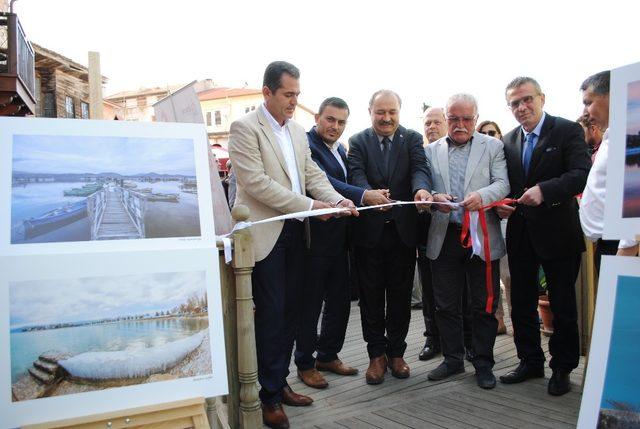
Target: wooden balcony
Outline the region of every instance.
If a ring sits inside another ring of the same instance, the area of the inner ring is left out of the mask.
[[[16,14],[10,13],[0,13],[0,116],[22,116],[35,114],[36,99],[35,94],[35,71],[34,67],[35,53],[22,28]]]

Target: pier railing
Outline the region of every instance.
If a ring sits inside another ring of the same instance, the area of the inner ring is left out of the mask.
[[[144,197],[140,193],[129,190],[125,188],[117,188],[119,191],[121,200],[134,225],[141,237],[145,237],[145,229],[144,218],[146,205]]]
[[[87,205],[88,215],[91,221],[91,240],[97,240],[98,230],[100,225],[105,211],[107,198],[106,196],[107,188],[103,188],[103,189],[94,193],[87,198]]]

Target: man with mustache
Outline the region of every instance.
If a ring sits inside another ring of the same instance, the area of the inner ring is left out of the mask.
[[[575,196],[583,191],[591,163],[582,128],[577,123],[547,114],[543,111],[545,96],[536,80],[529,77],[517,77],[508,84],[505,91],[506,102],[520,125],[503,137],[511,187],[511,196],[519,199],[516,207],[502,206],[495,208],[500,216],[508,219],[506,235],[509,267],[512,282],[511,305],[514,339],[520,361],[517,368],[500,377],[501,382],[509,384],[522,382],[528,379],[544,377],[544,354],[541,343],[537,309],[539,267],[544,270],[551,309],[554,316],[554,332],[549,340],[550,364],[553,373],[548,385],[548,393],[557,396],[567,393],[570,389],[569,374],[579,363],[579,340],[575,286],[580,264],[581,254],[585,249],[584,238],[580,227],[577,204]]]
[[[329,384],[318,370],[332,372],[339,375],[356,375],[358,370],[343,363],[337,356],[343,346],[350,310],[350,291],[348,283],[347,235],[348,219],[336,218],[325,222],[314,219],[310,220],[311,241],[305,253],[305,290],[296,342],[295,361],[298,371],[298,376],[306,385],[316,388],[325,388]],[[376,205],[389,203],[383,190],[368,190],[347,184],[348,162],[345,149],[338,141],[346,126],[349,115],[349,107],[345,101],[336,97],[330,97],[322,102],[315,117],[316,125],[307,133],[312,158],[325,173],[336,191],[359,205]],[[324,303],[319,337],[317,333],[318,319]],[[317,351],[317,357],[312,356]]]
[[[393,376],[399,378],[409,378],[410,370],[403,358],[406,347],[405,339],[409,328],[412,284],[414,275],[418,225],[418,212],[415,205],[398,205],[390,209],[364,212],[354,226],[354,238],[360,293],[361,321],[370,361],[366,374],[366,383],[371,384],[381,384],[388,365]],[[366,189],[387,189],[392,200],[431,201],[431,181],[420,134],[399,125],[401,99],[394,91],[380,90],[374,93],[369,102],[369,110],[372,126],[351,137],[349,141],[349,169],[352,185]]]
[[[505,253],[505,245],[500,229],[500,220],[492,210],[485,212],[489,238],[491,277],[489,284],[486,277],[487,267],[485,249],[478,250],[462,247],[461,236],[464,211],[479,211],[484,206],[504,198],[510,192],[502,141],[476,132],[475,127],[478,116],[477,101],[470,94],[457,94],[450,97],[446,106],[448,135],[426,147],[426,155],[432,169],[435,202],[449,203],[453,201],[460,202],[461,207],[452,210],[448,205],[436,205],[437,210],[432,210],[432,218],[427,243],[427,256],[431,261],[434,294],[436,306],[436,319],[439,330],[444,361],[427,375],[430,380],[441,380],[464,371],[464,354],[462,300],[464,288],[469,288],[472,317],[472,342],[475,353],[473,361],[478,386],[484,389],[493,389],[496,383],[492,370],[494,364],[493,351],[498,323],[494,315],[497,306],[500,283],[499,278],[499,260]],[[478,221],[478,239],[483,243],[483,234]]]

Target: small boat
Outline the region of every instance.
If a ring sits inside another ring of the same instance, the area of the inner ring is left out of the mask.
[[[85,197],[90,195],[103,188],[102,183],[93,183],[91,184],[87,184],[80,188],[74,188],[70,190],[66,190],[63,192],[64,196],[76,196]]]
[[[151,193],[147,195],[145,195],[146,200],[151,201],[175,202],[178,202],[179,196],[179,194],[173,193]]]
[[[87,202],[84,200],[72,204],[68,204],[45,213],[36,218],[27,219],[23,221],[25,232],[25,237],[30,238],[58,228],[73,222],[87,215]]]
[[[124,181],[122,185],[123,189],[124,188],[132,189],[137,188],[138,185],[136,183],[128,181]]]

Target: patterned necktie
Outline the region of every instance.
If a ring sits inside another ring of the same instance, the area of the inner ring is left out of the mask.
[[[525,177],[527,177],[529,170],[531,160],[534,147],[533,141],[536,134],[532,132],[527,135],[525,144],[523,160],[523,166],[525,174]]]
[[[389,157],[389,147],[391,142],[389,138],[388,137],[384,137],[381,143],[382,143],[383,166],[384,171],[383,174],[386,179],[388,175]]]

